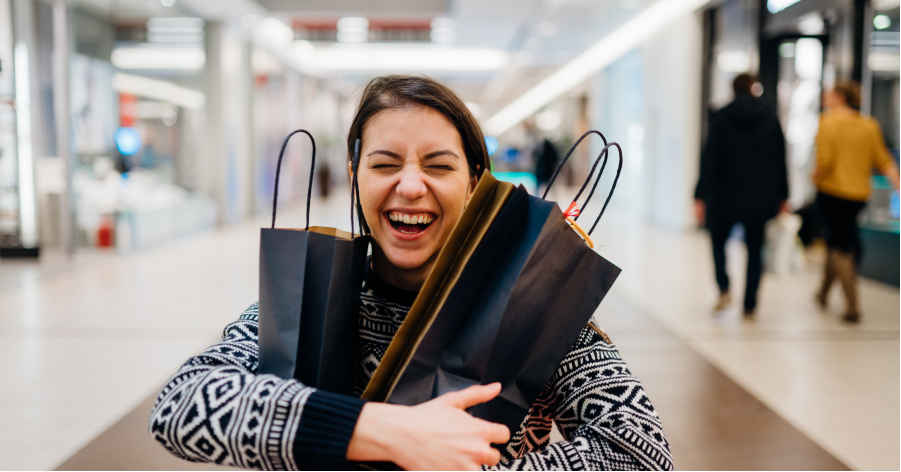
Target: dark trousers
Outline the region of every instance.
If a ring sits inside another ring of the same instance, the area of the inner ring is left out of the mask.
[[[762,270],[762,247],[764,239],[764,228],[766,221],[750,220],[731,218],[717,218],[709,221],[708,226],[711,236],[717,283],[722,294],[729,290],[729,280],[726,270],[725,244],[733,227],[737,222],[743,224],[745,235],[745,241],[748,251],[748,258],[744,305],[745,310],[753,310],[757,303],[757,296]]]
[[[849,200],[822,193],[817,193],[816,204],[822,226],[823,234],[829,248],[837,250],[845,254],[854,254],[859,257],[861,250],[859,235],[858,217],[866,202]]]

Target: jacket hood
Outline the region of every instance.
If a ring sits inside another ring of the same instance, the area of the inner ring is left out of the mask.
[[[720,111],[723,118],[746,125],[757,124],[772,118],[774,113],[770,106],[763,100],[748,96],[740,96]]]

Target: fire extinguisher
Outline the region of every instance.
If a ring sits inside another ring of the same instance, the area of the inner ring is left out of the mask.
[[[111,215],[104,215],[97,231],[97,246],[102,248],[113,247],[113,227]]]

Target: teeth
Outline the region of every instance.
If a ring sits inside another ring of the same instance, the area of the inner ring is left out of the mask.
[[[428,224],[433,221],[433,217],[428,214],[424,214],[412,215],[399,212],[390,212],[388,216],[390,221],[400,222],[406,224]]]

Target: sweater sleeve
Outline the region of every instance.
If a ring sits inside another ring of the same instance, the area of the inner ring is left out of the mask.
[[[886,146],[883,133],[879,124],[875,119],[870,118],[872,124],[873,156],[873,167],[885,176],[892,168],[894,162],[889,151]]]
[[[639,381],[632,375],[616,349],[599,330],[590,325],[582,331],[579,339],[542,392],[520,429],[503,452],[504,459],[493,470],[673,470],[673,464],[668,442],[664,435],[661,422]],[[556,422],[565,440],[549,445],[552,422]]]
[[[836,155],[836,149],[833,141],[834,137],[832,131],[829,127],[829,120],[825,117],[821,117],[818,132],[815,143],[816,147],[816,164],[815,183],[819,184],[832,172]]]
[[[191,462],[207,462],[243,468],[264,470],[347,469],[346,451],[364,401],[355,398],[316,390],[293,379],[282,379],[273,375],[258,374],[258,304],[254,303],[239,319],[225,328],[222,342],[215,344],[199,355],[189,359],[169,381],[158,396],[149,421],[149,433],[170,453]]]

